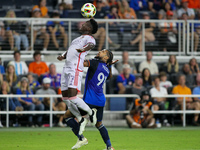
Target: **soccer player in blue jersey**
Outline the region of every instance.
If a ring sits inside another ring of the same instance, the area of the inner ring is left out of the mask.
[[[89,67],[87,73],[85,84],[85,88],[84,95],[83,99],[90,108],[96,108],[97,110],[97,122],[95,126],[99,131],[107,147],[107,150],[114,150],[114,149],[111,145],[110,139],[106,128],[102,123],[103,115],[103,111],[105,104],[106,99],[104,94],[103,91],[103,85],[106,80],[112,77],[111,70],[111,64],[115,64],[118,60],[117,59],[114,63],[112,60],[113,60],[113,55],[111,51],[105,49],[101,51],[100,51],[95,58],[95,59],[85,61],[84,64],[85,67]],[[80,125],[80,129],[84,131],[85,125],[88,123],[86,122],[87,123],[83,123]]]
[[[96,126],[100,132],[101,135],[106,145],[108,150],[114,150],[114,149],[111,145],[110,139],[107,130],[103,124],[102,125],[103,111],[106,99],[104,94],[103,93],[103,86],[104,82],[112,76],[111,71],[111,64],[113,64],[117,62],[119,60],[112,62],[113,56],[112,52],[108,50],[103,50],[99,52],[95,58],[96,59],[89,60],[85,60],[84,63],[84,67],[89,67],[88,70],[85,83],[85,88],[84,99],[87,104],[92,108],[96,108],[97,110],[97,121]],[[84,145],[88,144],[88,142],[86,138],[82,134],[88,121],[87,119],[83,119],[85,120],[83,122],[79,122],[79,124],[73,119],[71,119],[76,117],[68,110],[65,114],[66,122],[71,122],[70,125],[71,128],[74,133],[78,138],[78,140],[76,144],[71,148],[73,149],[77,149]],[[80,109],[75,106],[74,107],[74,112],[76,109],[77,113],[81,113],[82,116],[86,115],[87,113]]]

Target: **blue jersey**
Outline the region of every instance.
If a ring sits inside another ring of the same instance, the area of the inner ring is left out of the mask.
[[[105,104],[106,99],[104,94],[103,91],[103,85],[110,73],[110,72],[106,64],[106,63],[103,62],[97,59],[91,59],[93,60],[89,60],[89,65],[90,63],[87,73],[85,83],[85,88],[83,100],[88,104],[94,105],[97,106],[103,107]]]

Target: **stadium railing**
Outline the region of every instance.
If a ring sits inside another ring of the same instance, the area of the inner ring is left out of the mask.
[[[144,56],[146,50],[150,50],[155,51],[155,54],[170,54],[183,55],[188,54],[193,55],[194,48],[194,40],[191,40],[189,35],[190,31],[187,29],[191,28],[194,29],[194,24],[200,21],[190,21],[186,22],[182,20],[145,20],[140,19],[136,20],[122,19],[96,19],[96,21],[101,23],[100,27],[104,27],[106,32],[105,44],[105,48],[110,48],[111,46],[108,41],[109,37],[113,42],[121,45],[121,50],[127,50],[134,54],[143,54]],[[42,50],[42,41],[35,42],[40,44],[40,47],[36,48],[33,42],[33,27],[36,27],[33,23],[34,20],[53,21],[63,21],[64,23],[65,30],[68,36],[68,46],[74,38],[80,35],[78,28],[77,23],[86,21],[86,19],[52,19],[48,18],[48,19],[44,18],[40,19],[32,18],[0,18],[0,21],[9,21],[14,20],[23,22],[26,22],[27,26],[25,30],[26,34],[28,34],[31,51],[20,51],[23,53],[31,53],[38,48]],[[164,35],[168,37],[171,36],[172,41],[168,40],[166,42],[166,37],[161,36],[160,28],[160,24],[164,22],[165,23],[175,23],[176,25],[177,33],[170,35]],[[155,23],[156,25],[153,32],[155,36],[156,40],[151,42],[145,42],[145,27],[149,23]],[[142,36],[142,50],[140,53],[138,50],[138,46],[131,46],[129,42],[133,39],[137,37],[141,32]],[[45,54],[53,54],[62,53],[64,50],[54,50],[53,42],[49,42],[49,46],[47,51],[41,51]],[[142,27],[139,33],[132,34],[131,31],[136,30],[139,23],[141,23]],[[8,48],[5,52],[3,48],[0,52],[1,54],[6,53],[13,53]],[[167,45],[167,51],[163,51],[163,44]],[[115,22],[115,26],[109,25],[110,22]],[[192,35],[194,35],[194,30],[190,30]],[[32,27],[29,31],[28,27]],[[40,26],[47,26],[44,24]],[[62,44],[60,40],[59,44]],[[192,39],[195,37],[191,36]],[[98,44],[98,38],[97,41]],[[4,29],[7,30],[9,29]],[[187,38],[186,37],[187,34]],[[187,43],[186,40],[187,39]]]
[[[53,115],[56,114],[63,114],[66,112],[64,111],[53,111],[52,106],[53,102],[53,98],[60,98],[63,96],[59,95],[20,95],[0,95],[0,97],[2,97],[6,98],[6,111],[0,111],[0,114],[2,114],[6,115],[6,126],[8,129],[9,125],[9,115],[12,114],[49,114],[50,116],[49,123],[50,127],[53,127]],[[36,98],[43,97],[50,97],[50,110],[48,111],[9,111],[9,98],[13,98],[11,97],[32,97]],[[175,98],[182,97],[183,99],[183,110],[165,110],[153,111],[154,114],[182,114],[183,116],[183,127],[187,126],[186,125],[186,114],[189,114],[200,113],[200,111],[192,110],[186,110],[186,106],[185,101],[186,103],[186,97],[190,97],[192,98],[196,97],[200,97],[200,95],[167,95],[163,96],[155,96],[158,97]],[[106,98],[110,98],[113,97],[117,98],[121,97],[132,98],[137,98],[140,96],[133,94],[105,94]],[[128,110],[124,111],[113,111],[105,110],[104,113],[113,113],[128,114],[129,112]],[[81,97],[82,97],[82,95],[78,95]]]

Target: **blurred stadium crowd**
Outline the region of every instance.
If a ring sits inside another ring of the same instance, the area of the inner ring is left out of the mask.
[[[33,50],[30,41],[30,31],[33,30],[33,36],[34,50],[66,50],[68,45],[68,25],[62,21],[44,21],[43,18],[81,18],[80,7],[87,2],[91,2],[97,7],[96,19],[147,19],[188,20],[200,20],[200,1],[188,0],[93,0],[25,0],[8,0],[6,1],[0,1],[0,17],[13,18],[21,17],[26,18],[41,18],[32,22],[33,27],[27,21],[9,20],[6,21],[0,20],[0,44],[1,50],[13,50],[13,56],[14,60],[0,63],[0,94],[61,94],[60,87],[60,80],[61,74],[56,72],[56,65],[53,63],[47,66],[46,62],[42,61],[40,51],[35,51],[33,55],[34,61],[22,61],[20,50]],[[113,68],[113,77],[106,85],[106,94],[134,94],[141,95],[142,91],[148,91],[152,102],[150,109],[159,110],[178,110],[183,109],[182,98],[156,98],[157,95],[161,96],[168,94],[200,94],[200,75],[199,66],[195,58],[183,63],[178,61],[175,55],[170,55],[168,62],[163,63],[154,62],[152,52],[148,51],[146,54],[146,60],[142,62],[136,63],[129,58],[129,51],[137,51],[142,51],[142,35],[141,31],[142,23],[126,24],[122,25],[114,21],[109,24],[109,30],[118,33],[118,40],[114,40],[110,35],[108,36],[109,49],[122,51],[125,47],[127,51],[123,51],[122,58]],[[176,23],[163,23],[156,24],[152,23],[145,23],[145,42],[153,43],[150,48],[155,51],[155,47],[160,47],[160,51],[177,51],[177,34],[178,32]],[[13,111],[32,110],[49,110],[50,98],[41,98],[37,99],[31,98],[9,98],[9,109]],[[97,41],[96,51],[104,48],[106,32],[104,23],[99,22],[99,30],[94,36]],[[28,119],[25,123],[29,126],[40,126],[44,124],[45,115],[27,115]],[[186,108],[190,110],[200,110],[200,97],[194,99],[186,98],[187,103]],[[199,47],[200,23],[194,24],[194,51],[198,51]],[[167,115],[156,115],[155,117],[167,127],[173,122]],[[66,105],[59,99],[54,99],[53,106],[53,110],[66,110]],[[20,115],[14,115],[11,119],[10,125],[19,126],[19,120],[25,116]],[[126,99],[126,110],[134,109],[135,99]],[[189,120],[188,124],[199,125],[198,114],[195,114],[193,118]],[[58,115],[55,120],[57,125],[63,127],[63,115]],[[122,39],[125,35],[126,30],[131,36],[125,46]],[[0,98],[1,111],[6,109],[5,98]],[[82,24],[81,22],[73,26],[72,31],[78,32],[78,27]],[[3,126],[0,118],[0,127]],[[178,120],[182,120],[179,114]],[[115,103],[111,104],[115,107]],[[125,118],[129,121],[128,117]]]
[[[25,1],[21,0],[0,1],[0,17],[13,18],[35,18],[39,19],[46,18],[82,18],[80,11],[82,5],[87,2],[91,2],[96,6],[97,10],[95,17],[97,19],[142,19],[147,20],[152,19],[163,20],[171,20],[175,21],[182,20],[187,22],[189,20],[200,20],[200,6],[199,1],[189,0],[93,0],[47,0],[29,0]],[[31,22],[15,20],[9,20],[5,21],[1,20],[0,25],[1,26],[0,33],[0,46],[2,50],[62,50],[67,48],[68,37],[67,33],[69,28],[68,22],[62,21],[54,21],[36,20]],[[152,49],[155,51],[177,51],[178,44],[180,41],[178,39],[178,32],[183,32],[177,29],[183,28],[183,24],[179,24],[175,22],[161,22],[157,23],[145,21],[144,33],[142,33],[143,23],[124,23],[116,22],[114,21],[109,23],[109,36],[108,38],[109,48],[115,50],[121,50],[121,48],[132,51],[142,51],[142,41],[145,40],[145,50]],[[194,51],[198,50],[199,45],[200,23],[195,23],[194,25],[190,24],[190,31],[187,32],[194,41],[193,47]],[[99,50],[103,48],[105,43],[106,30],[105,29],[105,22],[99,22],[99,31],[94,36],[97,40],[97,45],[96,49]],[[71,30],[75,33],[79,34],[78,29],[81,23],[72,22]],[[32,35],[31,30],[33,30],[33,38]],[[142,37],[145,35],[144,40]]]

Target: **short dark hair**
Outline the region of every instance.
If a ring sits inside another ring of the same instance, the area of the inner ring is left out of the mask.
[[[167,76],[166,72],[162,71],[163,72],[160,72],[159,76],[160,78],[164,76]]]
[[[52,19],[54,17],[60,17],[60,15],[58,11],[54,11],[52,15]]]
[[[107,55],[109,58],[107,61],[107,63],[111,64],[113,59],[113,53],[109,50],[107,50]]]
[[[96,21],[93,19],[91,19],[89,20],[92,26],[92,34],[95,34],[96,33],[98,29],[98,25]]]
[[[35,51],[33,55],[34,59],[36,55],[41,55],[40,51]]]
[[[19,50],[15,51],[14,51],[13,55],[15,56],[15,54],[18,54],[16,53],[21,54]]]
[[[155,76],[157,77],[154,77],[154,82],[157,78],[158,79],[160,80],[159,76]]]

